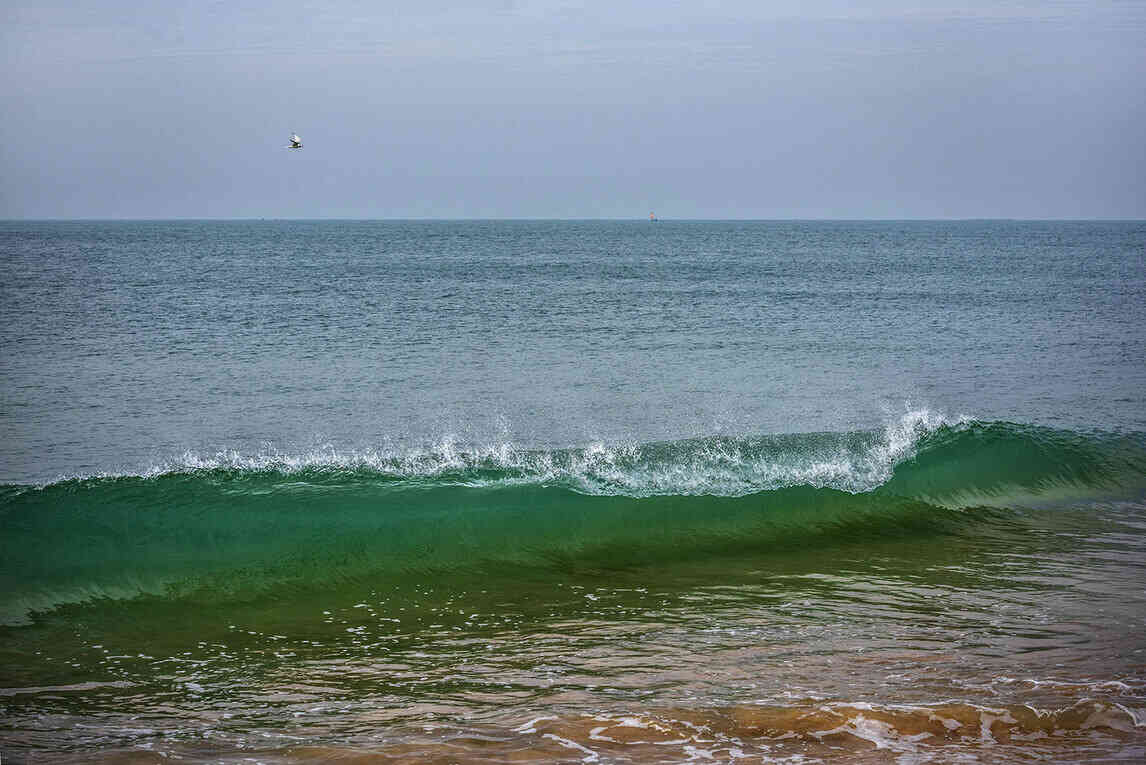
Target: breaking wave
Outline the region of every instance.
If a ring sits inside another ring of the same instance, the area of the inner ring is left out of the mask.
[[[762,553],[913,534],[957,533],[997,512],[1056,503],[1140,498],[1146,485],[1146,435],[1083,433],[1001,422],[951,421],[919,411],[876,431],[706,438],[646,444],[601,445],[555,450],[527,450],[504,444],[467,451],[447,442],[427,450],[341,454],[332,450],[304,455],[193,455],[139,474],[74,478],[42,486],[0,486],[0,514],[6,529],[0,548],[0,622],[12,624],[65,604],[146,596],[185,598],[252,598],[280,586],[337,586],[340,582],[508,567],[609,570],[733,553]]]

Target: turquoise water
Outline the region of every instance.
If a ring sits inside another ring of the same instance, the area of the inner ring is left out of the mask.
[[[248,222],[0,222],[3,405],[0,409],[0,756],[13,761],[414,761],[794,761],[1135,761],[1146,757],[1146,228],[1137,222]]]

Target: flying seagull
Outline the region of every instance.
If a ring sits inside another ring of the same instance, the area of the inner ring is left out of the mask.
[[[292,133],[289,140],[291,144],[286,148],[295,149],[299,149],[303,148],[300,137],[296,134]]]

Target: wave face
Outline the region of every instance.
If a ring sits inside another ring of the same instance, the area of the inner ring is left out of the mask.
[[[705,438],[674,442],[540,451],[504,445],[465,452],[448,443],[418,452],[338,454],[187,457],[141,474],[74,478],[39,487],[11,486],[0,488],[0,512],[4,526],[0,622],[19,625],[38,613],[71,604],[149,596],[204,601],[254,599],[282,588],[330,588],[345,583],[450,572],[535,569],[611,570],[738,553],[769,553],[910,535],[963,533],[1009,509],[1061,503],[1139,498],[1146,483],[1146,435],[1082,433],[998,422],[948,421],[925,412],[910,414],[881,431]]]

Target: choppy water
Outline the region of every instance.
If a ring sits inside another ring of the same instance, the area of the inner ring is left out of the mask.
[[[1101,761],[1146,759],[1146,223],[850,222],[329,222],[0,223],[0,481],[0,756],[12,761],[518,761],[673,762],[695,759],[804,762]]]

